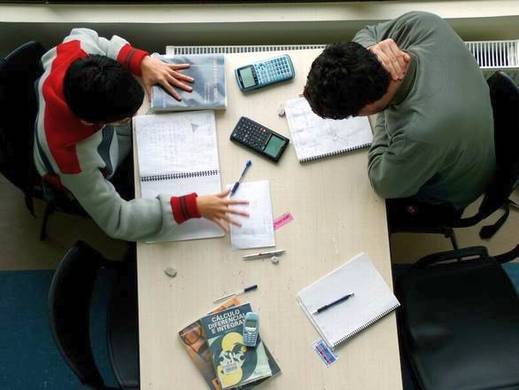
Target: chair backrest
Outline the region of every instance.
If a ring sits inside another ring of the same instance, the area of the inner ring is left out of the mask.
[[[449,389],[464,390],[519,389],[519,296],[510,279],[495,258],[489,257],[485,247],[471,247],[453,251],[437,253],[423,258],[396,279],[395,292],[402,306],[397,313],[403,352],[409,361],[420,389],[429,390],[442,390]],[[514,248],[515,256],[508,256],[507,262],[518,254]]]
[[[37,97],[35,91],[35,82],[41,75],[43,71],[41,63],[41,57],[46,51],[42,45],[37,42],[32,41],[26,43],[13,51],[7,57],[0,60],[0,111],[1,115],[0,128],[0,172],[17,187],[25,193],[30,191],[33,183],[35,171],[32,150],[35,120],[37,112]]]
[[[519,178],[519,89],[515,83],[508,75],[500,71],[495,73],[488,79],[494,124],[494,138],[496,161],[496,172],[486,191],[482,202],[477,213],[473,216],[464,218],[455,223],[453,227],[465,227],[474,225],[486,218],[500,208],[505,207],[506,213],[495,224],[483,227],[480,232],[481,238],[490,238],[506,220],[508,213],[508,198],[513,190],[515,184]]]
[[[497,72],[488,80],[492,105],[494,120],[494,138],[497,169],[495,178],[489,189],[481,206],[481,209],[492,212],[503,205],[506,201],[513,189],[515,183],[519,177],[519,88],[509,76],[502,72]]]
[[[100,267],[107,263],[102,255],[83,242],[78,241],[66,254],[56,269],[49,291],[49,302],[50,324],[54,339],[63,357],[82,383],[95,389],[105,389],[104,383],[94,359],[91,346],[89,329],[90,305],[95,281]]]

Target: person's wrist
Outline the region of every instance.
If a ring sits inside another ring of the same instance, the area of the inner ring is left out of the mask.
[[[148,68],[149,64],[150,60],[151,62],[151,57],[148,55],[144,57],[143,58],[140,65],[141,71],[143,74],[144,72],[144,70]]]

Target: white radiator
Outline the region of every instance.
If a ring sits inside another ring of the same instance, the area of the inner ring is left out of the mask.
[[[472,41],[466,42],[467,47],[473,54],[481,68],[485,69],[506,68],[515,68],[519,67],[519,52],[518,50],[519,40],[502,40],[500,41]]]
[[[503,40],[499,41],[470,41],[464,42],[476,59],[481,68],[488,69],[519,68],[519,40]],[[253,45],[209,46],[167,46],[165,53],[175,55],[198,54],[227,53],[238,53],[293,50],[316,49],[322,49],[327,45],[321,44],[303,44],[299,45]]]

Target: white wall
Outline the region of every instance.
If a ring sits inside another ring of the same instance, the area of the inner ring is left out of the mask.
[[[153,51],[163,51],[166,44],[214,44],[321,43],[351,38],[355,32],[367,23],[393,18],[407,11],[420,10],[434,12],[447,19],[465,40],[496,39],[519,39],[519,0],[468,1],[399,1],[360,3],[356,2],[330,3],[255,4],[249,5],[148,5],[144,6],[40,5],[0,5],[0,55],[4,55],[20,44],[31,39],[35,39],[50,47],[63,38],[72,27],[83,26],[94,28],[102,35],[108,36],[115,34],[123,36],[137,46]]]

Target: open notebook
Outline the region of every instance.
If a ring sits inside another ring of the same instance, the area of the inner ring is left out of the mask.
[[[137,116],[133,118],[136,137],[141,193],[142,198],[155,198],[160,194],[174,195],[179,196],[194,192],[200,195],[219,193],[221,188],[216,132],[215,115],[213,111],[193,111],[188,112],[154,115]],[[191,219],[178,226],[166,237],[160,237],[161,240],[170,240],[174,241],[215,237],[220,237],[224,235],[223,231],[215,224],[205,219]]]
[[[298,160],[304,162],[333,156],[358,149],[368,147],[371,143],[373,138],[371,128],[367,117],[353,117],[341,120],[324,119],[314,114],[305,98],[301,97],[289,100],[285,103],[285,111],[290,131]]]
[[[297,298],[298,302],[327,345],[334,348],[341,343],[374,323],[397,308],[400,304],[396,298],[374,266],[368,255],[364,253],[360,253],[345,264],[300,291]],[[355,294],[350,299],[335,305],[326,310],[316,314],[317,309],[351,293]]]

